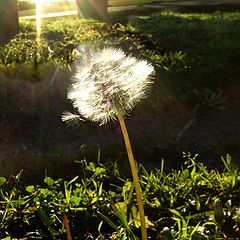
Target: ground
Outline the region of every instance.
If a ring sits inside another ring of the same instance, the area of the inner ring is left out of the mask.
[[[7,92],[1,91],[0,95],[9,101],[9,106],[14,106],[17,111],[12,111],[4,103],[0,106],[4,113],[0,122],[1,138],[0,150],[1,154],[0,165],[0,175],[6,176],[17,173],[24,168],[24,176],[27,180],[34,181],[41,180],[45,174],[58,177],[65,176],[74,177],[79,171],[79,165],[75,162],[85,158],[89,160],[96,160],[99,148],[101,151],[101,160],[106,161],[113,161],[118,160],[122,168],[129,172],[129,167],[119,126],[117,122],[110,123],[104,126],[99,127],[97,123],[82,122],[79,128],[73,129],[63,124],[61,120],[61,114],[66,110],[71,110],[71,103],[66,101],[66,93],[71,75],[65,65],[51,64],[41,65],[36,69],[32,66],[27,70],[28,74],[25,74],[24,67],[19,65],[14,71],[7,69],[1,75],[1,79],[7,79]],[[164,158],[167,171],[178,167],[183,164],[182,151],[189,151],[193,154],[199,154],[199,159],[211,167],[217,167],[221,169],[221,156],[228,154],[232,155],[234,161],[238,162],[239,156],[240,128],[239,95],[240,87],[237,81],[223,88],[222,96],[220,96],[223,100],[220,107],[207,108],[203,106],[196,108],[185,103],[179,95],[167,86],[168,78],[163,72],[158,72],[158,76],[147,99],[125,117],[133,148],[135,158],[148,169],[158,167]]]
[[[105,161],[111,161],[118,160],[123,168],[128,171],[128,164],[120,129],[117,122],[110,123],[99,127],[97,123],[82,122],[79,128],[74,129],[66,127],[61,121],[61,115],[64,110],[70,110],[71,104],[65,102],[67,88],[70,76],[68,70],[60,69],[53,84],[50,84],[52,80],[51,76],[54,74],[55,66],[46,66],[39,76],[42,80],[36,83],[27,82],[19,89],[12,89],[21,111],[20,115],[10,118],[22,120],[10,120],[1,122],[1,164],[2,174],[15,174],[23,168],[26,179],[42,179],[46,170],[50,176],[57,176],[66,175],[70,177],[78,173],[80,167],[73,161],[82,159],[97,160],[98,149],[101,149],[101,158]],[[157,109],[146,101],[134,108],[132,112],[125,117],[136,159],[148,169],[160,166],[161,159],[165,159],[166,169],[177,168],[182,164],[182,151],[189,151],[193,154],[200,154],[199,159],[212,167],[221,167],[221,157],[228,153],[233,156],[233,160],[237,161],[239,157],[238,144],[240,140],[240,115],[238,109],[239,103],[239,85],[235,85],[223,92],[228,97],[224,102],[223,109],[205,110],[204,115],[194,116],[193,111],[183,103],[160,82],[156,92],[155,84],[148,98],[154,98]],[[168,91],[168,99],[163,97]]]

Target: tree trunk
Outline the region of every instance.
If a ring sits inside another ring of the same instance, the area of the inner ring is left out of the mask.
[[[17,0],[0,0],[0,44],[4,44],[8,42],[19,30],[19,24],[18,13]]]
[[[76,2],[80,12],[82,13],[83,17],[87,18],[91,18],[99,20],[103,20],[106,21],[107,19],[107,14],[108,0],[76,0]]]

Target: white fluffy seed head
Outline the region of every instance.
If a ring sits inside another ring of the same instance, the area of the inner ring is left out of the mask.
[[[145,60],[138,60],[131,56],[127,56],[121,49],[105,48],[100,51],[88,54],[85,58],[77,63],[75,73],[72,78],[72,82],[68,94],[68,98],[72,101],[74,108],[76,108],[80,115],[84,116],[87,119],[104,124],[110,120],[115,118],[118,113],[123,115],[131,109],[146,95],[146,91],[152,83],[151,78],[154,72],[153,66]]]

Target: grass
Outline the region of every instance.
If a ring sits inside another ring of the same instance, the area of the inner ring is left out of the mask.
[[[201,90],[200,88],[218,88],[227,83],[231,84],[237,81],[238,69],[237,67],[239,63],[235,53],[238,51],[239,47],[238,39],[239,35],[239,12],[226,13],[218,12],[211,14],[189,14],[169,12],[161,12],[152,15],[136,17],[129,22],[115,25],[100,23],[93,23],[88,24],[78,19],[72,18],[71,22],[61,21],[56,21],[52,23],[44,20],[43,25],[41,53],[42,61],[60,60],[69,63],[73,60],[76,46],[86,42],[101,39],[102,44],[107,44],[116,38],[116,43],[115,45],[128,48],[133,51],[137,51],[153,61],[157,68],[170,74],[170,83],[182,94],[194,88]],[[22,32],[5,47],[1,51],[1,59],[3,64],[23,62],[34,60],[34,26],[26,22],[22,22],[21,27]]]
[[[60,122],[61,113],[69,107],[69,103],[65,101],[67,83],[73,67],[73,62],[77,53],[76,48],[86,43],[95,46],[111,46],[120,47],[134,55],[148,59],[155,65],[157,75],[150,98],[133,112],[133,117],[139,113],[151,112],[152,116],[159,117],[163,115],[164,103],[172,101],[172,95],[189,109],[198,109],[193,113],[197,116],[209,116],[209,112],[223,107],[226,102],[230,105],[238,105],[237,96],[233,102],[229,89],[234,90],[238,86],[239,62],[237,55],[239,48],[239,24],[240,15],[239,11],[206,13],[185,13],[170,11],[145,11],[110,14],[111,22],[107,23],[81,20],[75,17],[59,18],[54,21],[48,19],[43,21],[41,47],[40,45],[41,58],[36,60],[35,51],[35,27],[32,21],[21,21],[21,32],[6,45],[0,48],[1,108],[1,116],[4,116],[1,127],[1,140],[6,143],[24,140],[24,147],[34,148],[39,155],[33,153],[29,159],[34,169],[40,169],[43,173],[45,168],[50,168],[52,173],[60,174],[61,168],[55,169],[51,166],[61,165],[69,167],[74,159],[79,159],[81,150],[75,147],[64,150],[59,143],[65,144],[82,139],[78,145],[84,144],[86,139],[91,139],[96,150],[99,146],[95,137],[96,127],[90,124],[83,125],[79,131],[66,129]],[[18,166],[18,168],[27,167],[23,161],[28,155],[27,150],[16,151],[10,165],[6,166],[1,161],[1,173],[7,175]],[[119,150],[119,143],[109,141],[114,145],[114,149],[108,146],[105,140],[101,140],[101,145],[107,148],[106,158],[117,158]],[[51,80],[56,69],[60,70],[58,77],[51,88]],[[102,129],[101,134],[105,133],[110,129]],[[92,153],[84,152],[84,154],[94,155]],[[74,174],[69,170],[66,174]]]
[[[65,214],[69,221],[70,229],[73,239],[86,239],[90,237],[97,239],[136,239],[140,236],[139,225],[139,217],[134,202],[132,182],[127,178],[119,174],[119,169],[117,163],[103,165],[98,157],[98,163],[79,161],[79,175],[71,180],[56,179],[46,176],[40,185],[25,185],[22,181],[22,175],[12,176],[7,180],[1,176],[0,181],[0,208],[1,212],[0,219],[1,223],[0,232],[1,238],[11,238],[34,237],[53,239],[64,239],[65,234],[62,229],[63,218]],[[215,169],[210,170],[197,160],[197,156],[192,156],[188,153],[184,153],[185,164],[181,170],[174,170],[167,174],[164,169],[164,160],[159,169],[149,172],[142,167],[140,169],[140,177],[144,198],[147,217],[147,224],[149,235],[154,239],[219,239],[230,238],[235,239],[239,234],[239,188],[240,180],[238,167],[232,164],[230,156],[222,158],[224,169],[222,173]]]
[[[154,62],[167,70],[171,74],[170,81],[172,85],[181,95],[185,93],[187,98],[194,93],[190,89],[195,89],[200,91],[205,88],[215,89],[222,88],[229,84],[233,84],[237,82],[238,68],[239,62],[236,58],[236,53],[239,48],[239,43],[237,39],[240,31],[238,25],[240,17],[239,12],[231,13],[222,13],[218,12],[213,14],[189,14],[167,13],[156,14],[151,16],[141,17],[135,20],[132,26],[135,32],[146,38],[154,46],[154,50],[150,56]],[[166,60],[162,57],[165,56]]]
[[[140,236],[138,211],[135,206],[135,200],[132,183],[127,176],[128,168],[124,169],[125,157],[121,152],[120,144],[122,139],[113,142],[107,138],[101,138],[110,132],[117,131],[114,124],[101,130],[87,122],[82,125],[79,130],[69,129],[62,125],[60,118],[63,111],[70,108],[69,103],[65,101],[68,81],[77,52],[75,48],[87,43],[96,46],[111,46],[120,47],[134,55],[144,57],[153,63],[158,73],[149,99],[137,109],[133,116],[142,113],[141,124],[148,124],[143,120],[148,112],[158,118],[163,112],[164,102],[169,101],[169,91],[173,92],[180,102],[191,108],[198,106],[195,110],[196,118],[200,115],[208,116],[213,109],[220,108],[230,99],[225,99],[229,88],[238,86],[239,62],[237,55],[239,48],[239,26],[240,12],[190,13],[182,13],[172,11],[142,12],[126,17],[126,14],[110,15],[112,22],[106,23],[87,21],[71,17],[54,21],[44,19],[42,27],[41,57],[36,59],[35,44],[35,27],[32,22],[21,22],[21,32],[6,45],[0,48],[0,89],[1,135],[1,139],[5,146],[10,145],[11,153],[11,159],[2,152],[0,179],[0,238],[29,238],[64,239],[63,218],[68,217],[72,237],[76,239],[136,239]],[[239,187],[240,183],[239,170],[229,155],[221,159],[223,164],[218,162],[214,165],[223,170],[210,169],[200,162],[196,156],[185,152],[183,160],[177,159],[183,166],[179,169],[166,170],[169,159],[161,162],[157,169],[150,171],[140,166],[139,174],[147,220],[148,233],[154,239],[236,239],[239,235],[240,224]],[[97,161],[92,162],[95,156],[96,149],[101,145],[108,147],[108,153],[103,152],[102,161],[99,153]],[[147,142],[149,133],[145,131],[144,136],[140,136],[137,142]],[[86,152],[80,147],[81,143],[88,145],[91,140],[93,144]],[[57,81],[51,81],[57,68],[59,73]],[[14,176],[6,177],[22,168],[25,170]],[[118,164],[110,159],[115,159],[120,155]],[[39,180],[45,171],[44,181]],[[85,154],[89,162],[82,160]],[[136,151],[138,159],[142,155]],[[39,184],[33,184],[34,178]],[[134,128],[141,129],[134,123]],[[17,147],[10,144],[17,142]]]
[[[9,142],[24,138],[29,140],[36,151],[42,153],[37,157],[31,156],[31,162],[44,171],[44,168],[49,168],[49,159],[56,161],[54,154],[45,150],[49,147],[59,152],[59,158],[63,165],[79,155],[79,149],[66,156],[58,145],[60,138],[62,144],[77,138],[78,134],[73,130],[67,130],[59,121],[62,112],[69,107],[69,103],[65,100],[67,83],[72,70],[72,65],[77,53],[76,48],[87,43],[92,46],[109,46],[120,47],[136,56],[146,58],[154,64],[157,74],[150,98],[134,111],[151,112],[153,116],[161,116],[165,103],[172,101],[172,95],[177,96],[177,101],[182,103],[191,109],[195,109],[195,116],[206,115],[223,106],[232,99],[228,95],[228,90],[232,85],[234,89],[238,85],[239,63],[237,56],[239,48],[239,23],[240,15],[239,11],[229,12],[199,13],[183,13],[171,11],[155,11],[151,12],[142,11],[129,18],[127,13],[111,15],[111,22],[107,23],[90,21],[69,17],[63,20],[58,18],[54,22],[48,19],[42,21],[42,38],[40,48],[41,57],[37,60],[35,53],[35,27],[32,21],[21,21],[21,32],[6,45],[0,49],[1,89],[1,112],[3,117],[1,134],[3,142]],[[81,127],[80,139],[86,139],[94,136],[93,130],[95,126],[88,124]],[[104,141],[101,145],[107,149],[106,157],[114,158],[118,157],[117,149],[120,143],[110,140],[117,150],[109,149]],[[14,155],[14,164],[20,168],[23,164],[22,159],[26,155]],[[52,78],[57,68],[58,70],[57,81],[50,87]],[[1,166],[5,173],[9,173],[14,168]],[[45,162],[44,167],[38,166],[39,162]],[[96,150],[99,145],[94,145]],[[18,119],[17,123],[12,119]],[[140,137],[136,132],[136,137]],[[27,141],[24,145],[28,145]]]

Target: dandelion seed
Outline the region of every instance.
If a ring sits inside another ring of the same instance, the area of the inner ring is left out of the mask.
[[[68,93],[68,97],[72,102],[74,106],[81,116],[93,121],[100,122],[100,125],[104,124],[111,120],[115,119],[119,112],[122,116],[130,110],[142,99],[146,96],[146,91],[152,83],[151,77],[154,72],[153,66],[144,60],[138,60],[131,56],[127,56],[121,49],[105,48],[103,50],[93,53],[88,53],[84,59],[82,58],[77,64],[75,73],[72,78],[72,83]]]
[[[80,123],[80,121],[84,121],[83,117],[82,119],[80,115],[74,114],[67,111],[66,111],[64,112],[63,112],[62,116],[62,120],[64,123],[65,121],[67,125],[74,128],[78,127]]]

